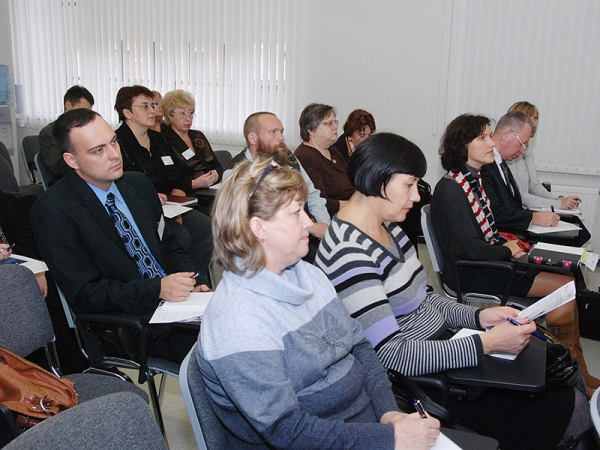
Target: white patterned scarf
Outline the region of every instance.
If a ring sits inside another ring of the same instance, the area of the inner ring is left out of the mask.
[[[466,168],[459,172],[448,172],[464,191],[472,210],[476,220],[480,228],[487,243],[494,245],[501,240],[497,231],[489,200],[482,186],[480,172],[476,177]]]

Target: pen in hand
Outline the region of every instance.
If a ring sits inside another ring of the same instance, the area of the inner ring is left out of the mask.
[[[414,399],[413,402],[415,408],[421,417],[425,419],[427,418],[427,416],[423,407],[419,399]]]
[[[522,326],[522,324],[515,320],[510,317],[508,317],[507,320],[512,324],[516,326]],[[538,338],[544,341],[547,341],[547,338],[544,336],[536,332],[531,333]]]

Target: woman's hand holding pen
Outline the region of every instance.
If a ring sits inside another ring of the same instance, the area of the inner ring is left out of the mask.
[[[492,327],[500,324],[506,322],[508,318],[516,318],[519,312],[517,309],[507,306],[496,307],[488,308],[481,310],[479,317],[480,325],[481,329],[486,329],[488,327]]]
[[[496,351],[505,353],[516,354],[520,353],[529,342],[532,334],[537,328],[535,322],[526,323],[527,321],[520,322],[522,326],[516,326],[505,320],[492,328],[485,333],[479,335],[483,345],[484,353],[487,354]]]
[[[439,430],[440,424],[438,420],[429,416],[424,419],[417,413],[408,414],[397,412],[388,412],[382,416],[380,422],[384,424],[392,424],[394,428],[394,437],[395,449],[429,449],[434,445],[439,434]]]

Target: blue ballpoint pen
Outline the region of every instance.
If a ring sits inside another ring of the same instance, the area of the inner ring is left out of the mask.
[[[521,326],[522,324],[515,320],[509,317],[506,319],[512,324],[516,326]],[[538,338],[544,341],[547,341],[547,338],[544,336],[536,332],[531,333]]]
[[[415,399],[413,401],[415,408],[421,417],[425,419],[427,416],[423,407],[420,401],[421,400]]]

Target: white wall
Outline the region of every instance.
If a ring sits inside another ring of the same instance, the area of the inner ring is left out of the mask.
[[[416,143],[426,154],[429,164],[427,179],[434,183],[441,175],[441,167],[437,155],[440,133],[444,128],[443,118],[446,75],[445,65],[449,33],[450,0],[434,0],[419,2],[408,0],[378,0],[369,2],[341,0],[324,1],[318,0],[303,0],[301,4],[298,31],[301,35],[301,54],[297,56],[297,101],[300,111],[307,103],[320,102],[336,106],[341,125],[353,109],[362,108],[372,113],[376,121],[378,131],[391,131],[401,134]],[[291,133],[287,133],[287,140],[296,144],[300,141],[297,125]]]

